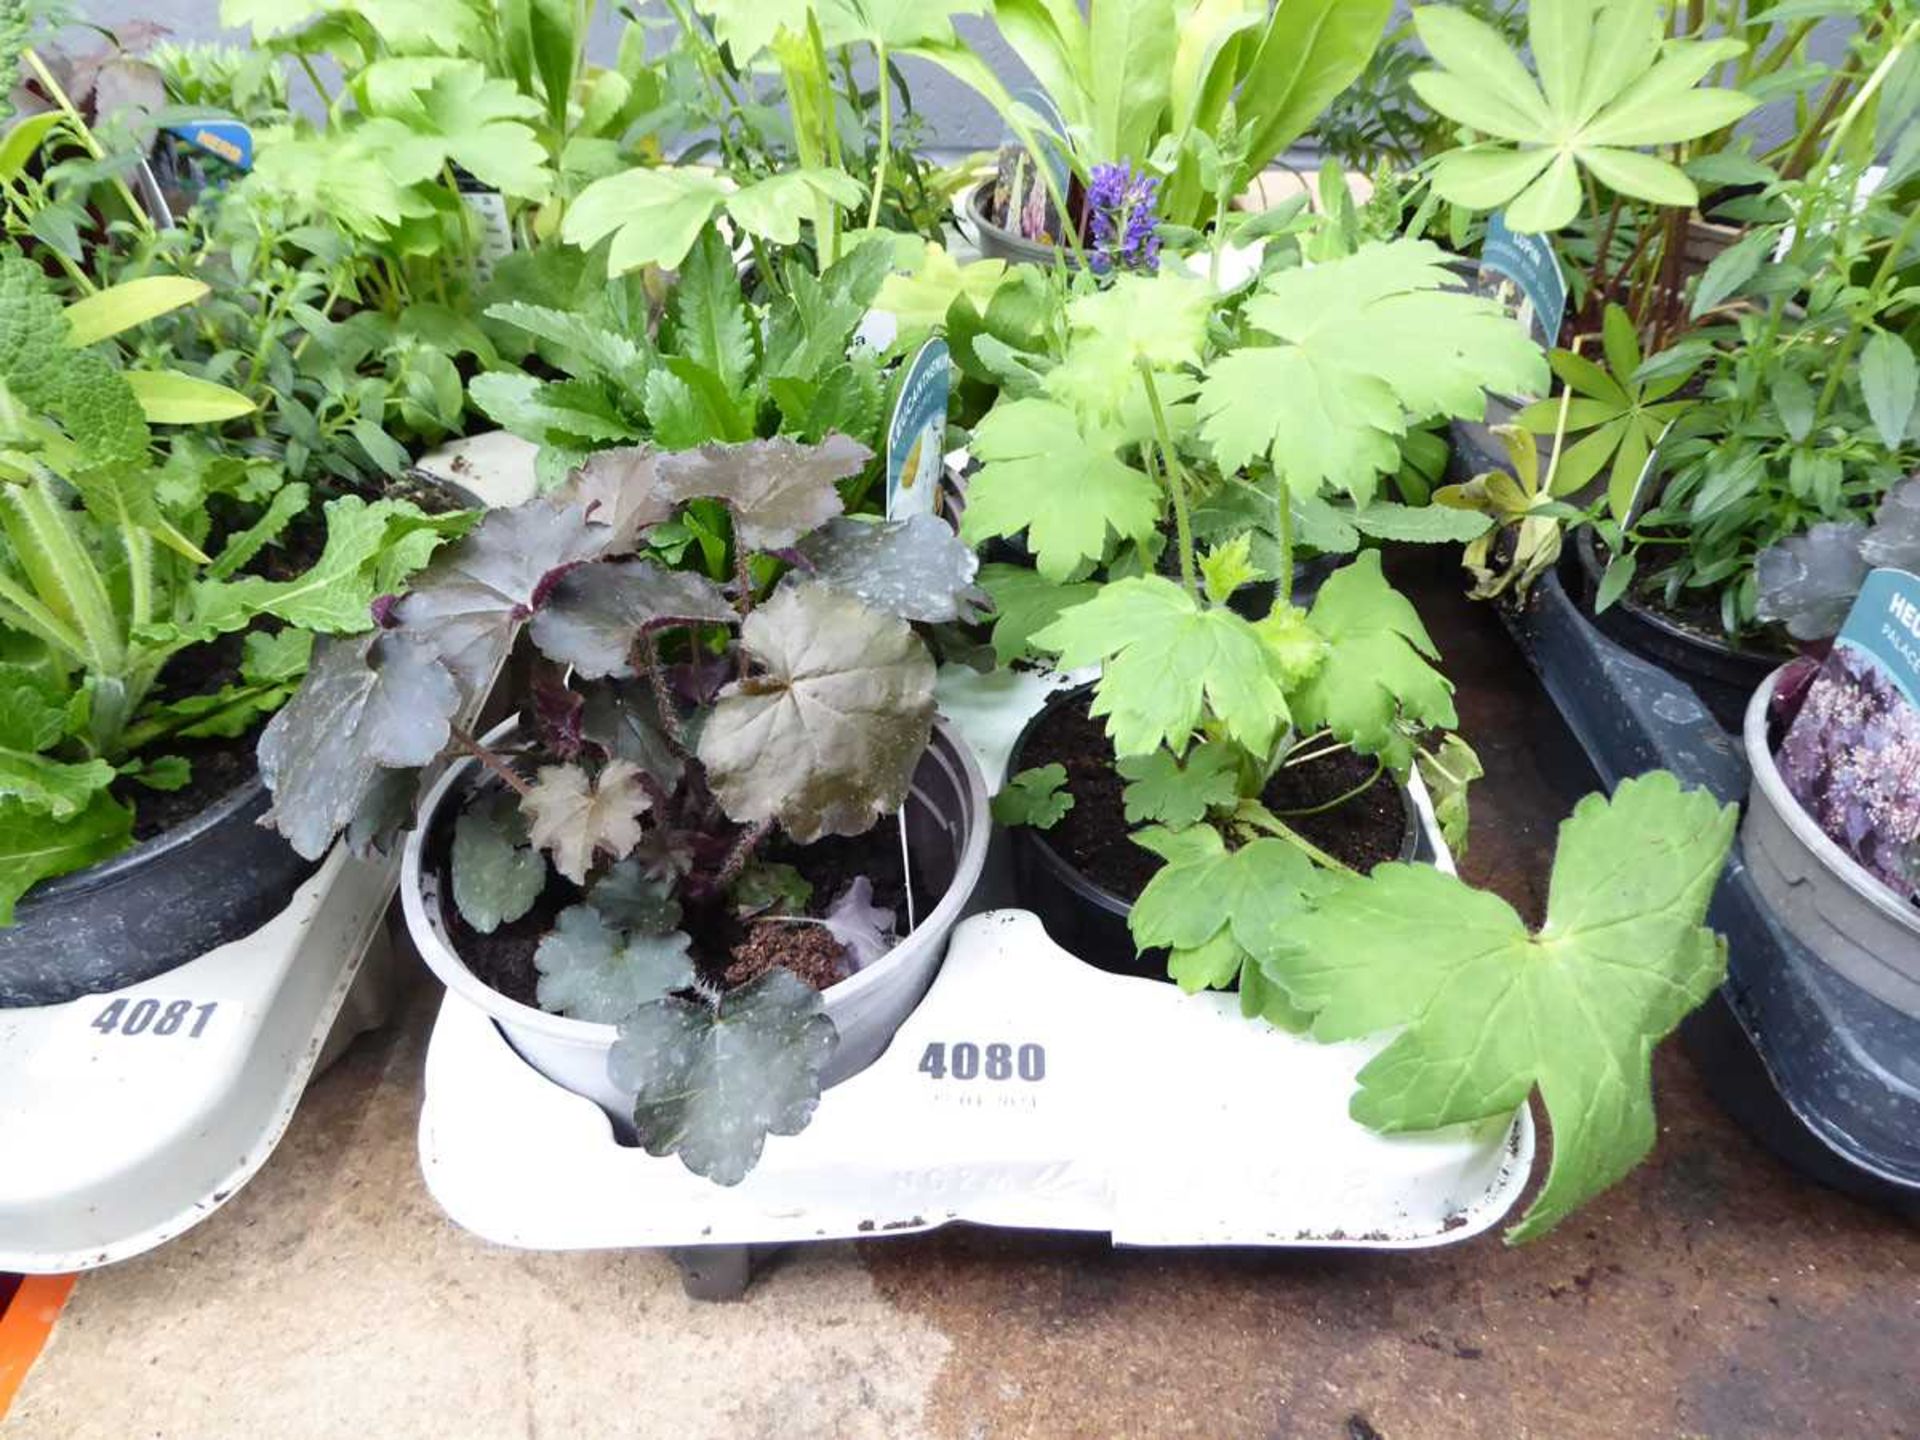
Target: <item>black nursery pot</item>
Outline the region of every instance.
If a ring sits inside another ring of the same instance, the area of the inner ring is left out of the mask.
[[[0,1008],[51,1005],[149,980],[256,930],[280,913],[318,864],[301,858],[279,835],[259,826],[270,800],[264,785],[256,776],[182,824],[94,866],[35,885],[15,908],[15,924],[0,931]]]
[[[1128,922],[1132,905],[1080,871],[1051,845],[1045,831],[1020,825],[1009,829],[1017,905],[1038,914],[1051,940],[1091,966],[1110,973],[1171,982],[1166,971],[1168,952],[1160,948],[1137,954]],[[1056,692],[1024,727],[1010,755],[1008,775],[1020,774],[1029,738],[1051,713],[1091,692],[1091,684]],[[1407,862],[1421,857],[1423,836],[1415,808],[1405,787],[1395,787],[1406,813],[1406,831],[1398,858]]]
[[[1595,602],[1605,570],[1590,530],[1579,530],[1564,563],[1567,581],[1584,615],[1612,640],[1671,673],[1688,685],[1724,729],[1739,734],[1748,704],[1755,691],[1788,656],[1751,650],[1688,629],[1629,596],[1622,596],[1603,612],[1595,612]]]

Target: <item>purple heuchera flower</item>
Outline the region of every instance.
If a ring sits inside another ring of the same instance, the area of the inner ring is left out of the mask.
[[[1134,173],[1129,163],[1094,166],[1087,196],[1092,247],[1088,263],[1096,274],[1105,275],[1117,268],[1151,273],[1157,270],[1161,242],[1156,232],[1158,218],[1155,212],[1160,181],[1154,176]]]

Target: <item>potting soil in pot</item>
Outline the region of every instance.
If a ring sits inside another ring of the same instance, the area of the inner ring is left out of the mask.
[[[1091,692],[1059,703],[1040,720],[1028,736],[1017,763],[1023,770],[1058,763],[1067,771],[1066,789],[1074,796],[1074,806],[1044,835],[1048,845],[1102,888],[1127,901],[1135,900],[1164,862],[1130,838],[1138,827],[1125,818],[1123,796],[1127,783],[1118,773],[1103,721],[1090,716]],[[1265,804],[1303,837],[1363,874],[1379,863],[1400,858],[1406,838],[1407,812],[1390,777],[1385,776],[1342,805],[1305,815],[1362,785],[1375,770],[1375,761],[1343,749],[1323,758],[1279,771],[1262,794]]]
[[[844,947],[819,925],[755,924],[738,918],[723,901],[705,909],[685,906],[680,927],[693,937],[693,954],[708,977],[728,988],[743,984],[776,965],[782,965],[820,991],[852,974],[854,966]],[[763,848],[761,863],[792,866],[812,888],[806,912],[819,917],[863,875],[872,886],[872,904],[894,916],[893,935],[903,938],[910,930],[897,823],[888,818],[858,837],[828,837],[803,847],[778,836]],[[527,915],[482,935],[466,923],[451,900],[452,884],[445,854],[438,861],[443,922],[459,956],[481,981],[508,998],[538,1009],[535,951],[562,911],[581,900],[580,887],[552,872],[545,890]],[[915,862],[915,913],[923,917],[939,901]]]

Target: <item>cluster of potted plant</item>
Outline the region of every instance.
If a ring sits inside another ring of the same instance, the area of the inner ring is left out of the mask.
[[[1436,495],[1501,522],[1467,550],[1478,595],[1519,597],[1557,565],[1584,612],[1610,636],[1690,686],[1723,728],[1741,735],[1754,781],[1743,838],[1747,874],[1766,918],[1846,983],[1872,1019],[1818,1022],[1872,1027],[1876,1065],[1911,1046],[1920,952],[1911,869],[1913,774],[1898,745],[1910,704],[1894,658],[1875,661],[1856,630],[1836,640],[1857,605],[1863,629],[1899,634],[1896,571],[1912,570],[1912,477],[1920,471],[1920,218],[1920,20],[1906,4],[1831,6],[1851,27],[1821,31],[1811,9],[1731,3],[1599,6],[1596,26],[1563,24],[1572,7],[1537,2],[1515,16],[1418,9],[1412,21],[1433,62],[1407,78],[1422,110],[1460,127],[1444,133],[1400,123],[1394,134],[1422,136],[1415,165],[1456,212],[1499,212],[1507,230],[1539,236],[1566,277],[1569,305],[1549,358],[1558,387],[1520,409],[1505,436],[1508,464]]]
[[[1563,829],[1540,927],[1429,862],[1466,844],[1468,783],[1480,776],[1430,635],[1389,576],[1396,544],[1468,544],[1487,568],[1545,562],[1570,516],[1568,471],[1637,476],[1685,376],[1743,363],[1732,339],[1679,334],[1666,211],[1698,193],[1665,152],[1713,132],[1724,184],[1745,99],[1697,83],[1735,53],[1640,0],[1533,5],[1535,82],[1494,30],[1449,9],[1415,16],[1437,68],[1414,80],[1420,102],[1481,136],[1354,202],[1329,183],[1319,208],[1240,209],[1241,194],[1370,65],[1390,5],[1122,0],[990,7],[1049,101],[1015,98],[952,28],[964,4],[672,4],[676,44],[652,60],[633,21],[608,68],[587,63],[590,12],[508,2],[427,19],[406,10],[247,4],[231,15],[318,90],[323,114],[290,111],[284,87],[230,54],[174,49],[153,60],[171,106],[96,125],[32,51],[36,104],[0,144],[13,257],[0,266],[0,375],[12,400],[0,503],[0,656],[13,676],[0,758],[7,899],[23,896],[0,966],[33,969],[34,918],[75,884],[45,946],[90,917],[86,869],[127,843],[150,800],[206,775],[238,872],[297,878],[336,847],[402,855],[401,902],[416,945],[455,995],[486,1010],[530,1066],[607,1109],[618,1136],[728,1185],[809,1120],[825,1088],[873,1061],[926,990],[980,877],[992,819],[1012,828],[1022,902],[1089,963],[1238,995],[1248,1021],[1330,1040],[1392,1035],[1361,1075],[1352,1118],[1392,1133],[1509,1115],[1538,1089],[1556,1132],[1552,1173],[1517,1235],[1548,1228],[1638,1163],[1652,1143],[1651,1048],[1720,983],[1726,947],[1702,922],[1734,828],[1734,812],[1658,773],[1583,802]],[[1513,226],[1585,235],[1597,257],[1579,315],[1602,331],[1611,377],[1576,345],[1550,357],[1459,274],[1474,211],[1502,205]],[[888,426],[908,354],[937,333],[953,356],[952,417],[972,458],[955,513],[888,517]],[[176,224],[158,223],[105,157],[190,109],[254,122],[252,173],[215,176]],[[992,813],[972,750],[934,714],[938,657],[1073,677],[1027,728]],[[1544,394],[1550,370],[1591,392],[1559,404],[1547,472],[1441,492],[1447,422],[1482,418],[1490,394]],[[900,57],[937,63],[997,104],[1018,141],[978,185],[919,155]],[[406,478],[418,451],[491,422],[533,442],[539,495],[483,516]],[[1881,227],[1802,209],[1791,245],[1894,263]],[[1595,525],[1619,574],[1690,492],[1671,477],[1659,502]],[[1882,316],[1907,301],[1833,295],[1883,366]],[[1772,334],[1783,354],[1821,312],[1782,286]],[[950,206],[1004,242],[983,260],[950,248]],[[1888,409],[1844,380],[1815,417]],[[1839,182],[1782,171],[1754,205]],[[1705,316],[1745,296],[1721,271]],[[1847,90],[1856,120],[1887,80]]]

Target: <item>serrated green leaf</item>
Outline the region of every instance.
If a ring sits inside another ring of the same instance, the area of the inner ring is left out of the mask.
[[[1265,754],[1289,716],[1286,668],[1252,623],[1225,608],[1202,608],[1192,595],[1170,580],[1146,575],[1107,583],[1092,600],[1068,610],[1033,638],[1034,645],[1058,652],[1063,671],[1100,664],[1102,671],[1090,713],[1105,718],[1118,755],[1146,754],[1163,745],[1181,753],[1205,720],[1216,720],[1228,735],[1255,754]]]
[[[1541,1234],[1629,1172],[1649,1152],[1656,1133],[1649,1072],[1652,1047],[1717,987],[1725,972],[1726,944],[1701,923],[1733,838],[1737,810],[1660,772],[1621,783],[1612,800],[1590,795],[1561,828],[1544,927],[1532,935],[1506,903],[1425,865],[1387,864],[1323,898],[1260,957],[1269,975],[1315,1015],[1313,1035],[1335,1042],[1405,1027],[1361,1072],[1351,1111],[1359,1122],[1387,1132],[1417,1131],[1508,1115],[1538,1086],[1554,1131],[1553,1157],[1546,1184],[1509,1238],[1518,1242]]]
[[[1540,352],[1494,303],[1458,290],[1441,251],[1423,240],[1368,245],[1344,259],[1269,274],[1246,310],[1251,326],[1280,343],[1253,343],[1230,351],[1209,365],[1199,402],[1201,431],[1222,471],[1235,472],[1264,456],[1295,493],[1312,493],[1328,482],[1347,490],[1362,505],[1371,500],[1377,477],[1400,469],[1400,439],[1414,424],[1440,416],[1478,420],[1484,413],[1487,389],[1521,394],[1546,388]]]
[[[65,822],[88,808],[93,796],[111,784],[116,774],[114,767],[101,759],[67,763],[22,750],[0,749],[0,808],[19,809]]]
[[[1074,797],[1066,788],[1067,774],[1063,764],[1053,763],[1044,766],[1029,768],[1012,777],[990,802],[994,822],[1007,827],[1024,826],[1044,830],[1056,825],[1075,805]]]
[[[105,789],[95,791],[85,809],[64,819],[25,808],[18,801],[0,800],[0,926],[13,924],[15,903],[38,881],[84,868],[126,848],[131,838],[132,813],[115,801]]]
[[[669,304],[680,349],[689,359],[713,372],[728,389],[740,390],[754,364],[754,340],[733,259],[717,231],[709,230],[700,238],[684,262]]]
[[[991,638],[998,662],[1004,667],[1031,654],[1031,636],[1053,622],[1063,611],[1091,599],[1098,591],[1098,584],[1088,582],[1060,585],[1024,566],[997,563],[981,566],[978,581],[994,602],[996,617]]]
[[[1439,657],[1413,606],[1384,580],[1377,551],[1367,551],[1332,575],[1320,588],[1310,614],[1312,627],[1328,644],[1325,663],[1294,695],[1296,723],[1304,733],[1324,728],[1359,752],[1381,758],[1398,774],[1413,758],[1405,729],[1452,728],[1457,722],[1450,683],[1427,662]]]
[[[984,463],[970,481],[961,537],[976,545],[991,537],[1024,534],[1043,578],[1056,583],[1065,583],[1085,566],[1102,558],[1110,539],[1148,535],[1157,525],[1162,505],[1161,491],[1149,477],[1120,460],[1109,437],[1084,433],[1074,411],[1052,400],[1033,398],[997,404],[974,432],[973,451]]]
[[[1232,807],[1239,799],[1239,763],[1230,746],[1204,744],[1195,748],[1184,762],[1164,749],[1122,758],[1117,763],[1118,773],[1128,782],[1123,795],[1125,819],[1132,824],[1152,823],[1180,829],[1199,824],[1213,808]]]
[[[1138,950],[1169,949],[1169,974],[1186,990],[1223,987],[1239,974],[1247,958],[1271,954],[1311,901],[1334,883],[1297,847],[1281,839],[1259,838],[1230,851],[1211,825],[1178,830],[1150,827],[1133,838],[1168,862],[1152,877],[1131,909],[1130,926]]]

